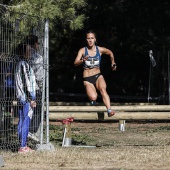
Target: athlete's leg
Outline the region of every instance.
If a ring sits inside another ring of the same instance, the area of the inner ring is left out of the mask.
[[[84,85],[86,89],[86,93],[90,101],[96,101],[97,97],[97,93],[94,85],[93,84],[86,81],[84,81]]]
[[[110,98],[108,94],[107,93],[106,88],[106,84],[104,79],[102,75],[97,79],[96,83],[96,87],[100,92],[102,96],[103,101],[107,109],[110,109]]]
[[[106,90],[106,83],[103,76],[102,75],[97,79],[96,83],[96,87],[100,92],[102,96],[103,101],[108,111],[108,115],[111,116],[112,116],[116,113],[115,112],[111,110],[110,99],[110,98]]]

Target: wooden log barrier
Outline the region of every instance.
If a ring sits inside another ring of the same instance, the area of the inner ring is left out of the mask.
[[[140,106],[134,105],[136,106],[113,106],[112,109],[116,111],[116,115],[109,117],[108,118],[105,106],[50,106],[49,109],[49,119],[51,120],[64,119],[68,117],[74,117],[75,120],[170,120],[170,105],[154,105]]]
[[[106,107],[104,106],[49,106],[49,111],[52,112],[96,112],[101,111],[99,112],[104,112],[106,111]],[[116,111],[134,111],[136,112],[141,111],[170,111],[170,105],[141,105],[143,106],[139,105],[136,105],[132,106],[112,106],[112,109]]]
[[[97,112],[79,112],[81,113],[75,112],[76,113],[70,112],[50,112],[49,115],[49,119],[51,120],[64,119],[70,117],[74,117],[74,120],[170,120],[170,112],[120,112],[116,113],[117,114],[111,117],[108,117],[106,112],[102,113],[100,111],[99,115]],[[102,117],[104,118],[101,118]]]

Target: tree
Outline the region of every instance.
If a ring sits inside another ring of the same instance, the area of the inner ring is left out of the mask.
[[[50,42],[49,40],[50,46],[50,69],[50,81],[53,82],[57,80],[59,81],[59,84],[57,81],[58,87],[59,89],[60,87],[60,82],[63,87],[64,87],[64,85],[63,81],[59,78],[64,76],[60,75],[59,71],[63,73],[64,65],[68,65],[71,63],[67,63],[68,54],[70,50],[69,48],[69,44],[72,36],[72,33],[76,30],[82,29],[84,24],[85,16],[83,13],[84,8],[88,5],[87,4],[85,0],[50,0],[52,1],[46,0],[41,0],[37,1],[33,0],[24,0],[22,1],[14,0],[6,7],[11,11],[17,13],[17,12],[21,13],[26,17],[34,16],[38,16],[38,18],[34,18],[35,21],[31,18],[31,22],[38,22],[39,18],[40,19],[48,18],[50,21]],[[54,83],[50,83],[52,88],[56,90],[56,86]],[[28,30],[22,30],[22,33],[27,34]],[[56,72],[58,76],[56,79]],[[15,16],[13,15],[13,17],[17,17]]]
[[[19,12],[24,13],[28,15],[38,16],[38,17],[43,19],[45,18],[49,18],[47,19],[51,20],[51,25],[50,23],[51,29],[55,24],[55,20],[60,21],[61,21],[63,27],[67,25],[71,29],[73,30],[80,29],[83,27],[83,22],[85,18],[86,17],[82,14],[80,14],[76,11],[82,10],[80,9],[86,6],[86,2],[83,0],[57,0],[59,1],[53,0],[37,0],[39,1],[31,0],[24,0],[20,1],[16,0],[12,0],[10,4],[11,6],[7,7],[11,10],[15,12]]]

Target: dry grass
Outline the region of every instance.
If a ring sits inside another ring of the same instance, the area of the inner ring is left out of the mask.
[[[162,170],[170,170],[170,148],[169,133],[170,127],[169,123],[126,123],[126,131],[123,133],[118,130],[118,123],[82,123],[76,122],[72,124],[73,137],[81,134],[81,136],[86,135],[86,145],[100,145],[100,147],[93,148],[89,148],[71,147],[63,148],[57,144],[54,151],[38,151],[33,153],[25,154],[21,154],[9,152],[1,152],[5,162],[5,166],[1,169],[6,170],[44,170],[73,169],[77,170],[82,169],[101,169],[108,170],[106,169],[115,170],[142,170],[144,169],[149,170],[153,170],[157,169]],[[59,122],[56,126],[60,126]]]

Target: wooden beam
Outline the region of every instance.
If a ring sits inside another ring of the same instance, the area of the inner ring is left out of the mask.
[[[113,117],[108,117],[106,112],[100,112],[98,115],[97,112],[50,112],[49,115],[49,119],[52,120],[59,120],[64,119],[70,117],[74,117],[75,120],[170,120],[170,112],[117,112],[116,115],[112,116]]]
[[[104,106],[49,106],[49,112],[99,112],[97,111],[101,112],[105,112],[106,111],[106,107]],[[124,111],[128,112],[131,111],[132,113],[132,111],[136,112],[141,111],[170,111],[170,105],[145,105],[147,106],[143,105],[144,106],[139,105],[136,105],[132,106],[112,106],[112,109],[116,111]]]

